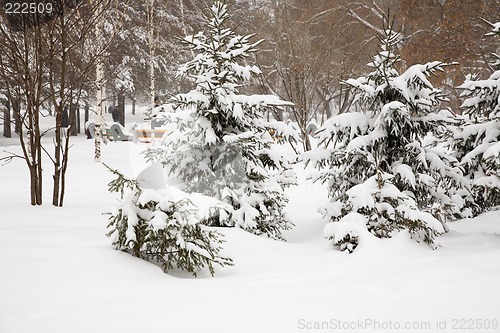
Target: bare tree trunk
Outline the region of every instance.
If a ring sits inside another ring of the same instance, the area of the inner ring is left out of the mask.
[[[132,115],[135,115],[136,113],[136,100],[133,96],[132,98]]]
[[[62,120],[63,106],[62,102],[56,106],[56,124],[54,146],[54,153],[53,164],[54,166],[53,181],[52,204],[55,206],[59,206],[59,194],[61,174],[61,170],[60,166],[62,143],[61,145],[62,137],[62,131],[64,130],[62,126]]]
[[[61,29],[60,36],[60,45],[54,40],[52,41],[57,43],[51,46],[52,51],[60,56],[60,72],[56,74],[56,70],[52,68],[51,73],[53,76],[60,76],[58,96],[58,101],[54,98],[53,100],[56,110],[56,122],[54,146],[54,157],[52,161],[54,166],[52,200],[52,204],[57,207],[61,207],[63,202],[62,192],[64,194],[64,181],[67,162],[67,153],[70,135],[76,135],[75,130],[75,105],[71,99],[67,100],[67,94],[66,90],[67,80],[68,54],[69,50],[67,46],[67,31],[64,22],[64,17],[59,17]],[[63,117],[64,105],[69,101],[69,125],[67,129],[63,129]],[[53,79],[51,76],[51,87],[55,97],[56,90],[53,83]]]
[[[33,74],[34,77],[30,77],[25,80],[25,86],[26,110],[28,117],[28,131],[29,143],[28,150],[31,154],[30,160],[34,169],[34,179],[35,187],[33,190],[35,193],[35,205],[42,205],[43,174],[42,165],[42,147],[40,125],[39,121],[40,113],[42,85],[43,85],[42,42],[40,27],[34,29],[34,43],[33,48],[26,46],[25,49],[25,62],[24,60],[25,71],[28,71],[29,65],[32,61],[33,56],[30,52],[34,52],[34,64],[35,70]],[[25,29],[25,41],[29,40],[28,35],[33,32],[29,32]]]
[[[332,98],[328,96],[332,95],[334,94],[329,94],[328,90],[326,89],[321,89],[318,87],[315,88],[316,96],[320,97],[322,107],[321,118],[321,125],[323,125],[325,120],[331,117],[332,114],[330,102],[331,102]]]
[[[155,81],[155,52],[156,48],[154,34],[154,6],[155,0],[149,0],[148,7],[148,46],[149,50],[150,80],[150,104],[151,110],[156,106],[156,102]],[[153,130],[151,133],[151,142],[154,143],[155,141],[155,133]]]
[[[81,132],[81,124],[80,109],[77,105],[75,112],[76,110],[76,120],[77,134],[80,134]]]
[[[125,95],[123,92],[119,92],[118,96],[117,97],[118,118],[119,123],[123,126],[125,126]]]
[[[42,176],[40,172],[40,165],[34,164],[33,165],[29,165],[30,177],[30,187],[31,205],[34,206],[38,205],[42,205],[42,189],[41,178]]]
[[[66,172],[69,159],[69,135],[67,135],[66,138],[64,146],[63,158],[62,162],[61,171],[61,182],[58,205],[61,207],[63,206],[65,194],[66,184]]]
[[[84,124],[86,124],[88,122],[89,118],[89,109],[90,107],[88,103],[86,103],[84,111]]]
[[[304,142],[305,141],[304,147],[305,145],[305,151],[310,151],[312,149],[309,135],[306,131]]]
[[[41,135],[39,125],[39,111],[34,99],[37,98],[37,93],[27,93],[33,90],[30,88],[25,90],[27,97],[26,111],[27,125],[27,145],[24,144],[24,134],[21,127],[20,139],[22,146],[30,172],[31,184],[30,193],[31,191],[31,205],[42,205],[42,191],[43,187],[42,168],[42,160],[41,158],[42,154]]]
[[[63,206],[65,191],[65,174],[68,164],[69,143],[70,137],[62,126],[64,105],[70,104],[71,124],[67,130],[73,134],[78,130],[79,118],[76,107],[78,101],[72,104],[72,98],[80,98],[83,87],[88,81],[88,72],[97,62],[90,61],[87,69],[75,67],[86,62],[76,61],[72,63],[71,54],[75,54],[75,59],[83,53],[73,53],[72,49],[80,46],[83,39],[97,24],[73,24],[72,20],[83,20],[82,16],[62,13],[43,25],[25,26],[14,38],[7,27],[0,25],[0,76],[7,89],[15,122],[15,129],[19,136],[22,155],[15,155],[25,160],[30,174],[30,197],[32,205],[41,205],[43,188],[42,165],[42,153],[47,154],[54,166],[52,196],[52,205]],[[56,120],[53,156],[42,146],[42,133],[40,128],[41,106],[47,99],[51,101]],[[102,6],[101,0],[95,0],[95,6]],[[81,28],[81,30],[69,30],[73,28]],[[100,15],[105,11],[101,8]],[[67,91],[70,86],[71,92]]]
[[[54,56],[61,52],[61,64],[60,73],[61,79],[57,99],[55,98],[57,89],[54,83],[54,79],[56,72],[56,68],[52,67],[50,72],[52,75],[50,79],[51,88],[53,92],[53,103],[55,107],[56,117],[54,148],[54,156],[52,160],[54,168],[53,176],[52,205],[58,207],[60,202],[59,197],[61,182],[61,176],[62,142],[63,132],[65,131],[63,121],[63,112],[67,112],[64,106],[66,102],[65,97],[66,84],[65,80],[66,74],[66,51],[64,47],[66,43],[66,31],[64,27],[62,27],[61,34],[61,50],[58,49],[58,46],[55,41],[51,41],[56,45],[51,45],[52,56]],[[69,136],[69,132],[72,120],[70,116],[68,116],[68,127],[66,135]],[[72,108],[72,104],[70,104],[70,109]]]
[[[77,106],[74,104],[70,104],[69,119],[69,125],[68,134],[71,136],[77,136],[78,132],[77,118],[76,114]]]
[[[339,103],[339,114],[341,114],[347,112],[352,104],[353,99],[351,98],[350,93],[347,89],[344,93],[342,93],[342,89],[340,92]]]
[[[15,133],[19,135],[20,135],[22,126],[21,116],[20,103],[19,99],[17,98],[16,98],[12,100],[12,108],[13,112],[14,124]]]
[[[12,134],[11,133],[11,121],[10,114],[11,110],[10,105],[10,101],[8,98],[5,104],[5,108],[3,114],[3,122],[4,120],[3,127],[3,136],[7,138],[11,138]]]
[[[42,162],[41,158],[42,152],[41,139],[41,135],[39,127],[39,110],[35,107],[31,101],[28,101],[27,106],[27,127],[28,131],[27,136],[27,144],[25,144],[24,134],[21,127],[20,138],[21,144],[30,172],[30,177],[31,187],[30,185],[31,201],[31,205],[42,205],[42,190],[43,186],[42,169]]]
[[[148,44],[149,52],[150,60],[149,58],[150,66],[150,97],[151,109],[155,106],[156,99],[155,90],[155,51],[156,47],[154,37],[154,4],[155,0],[149,0],[148,13]]]
[[[95,161],[100,163],[101,159],[101,143],[103,140],[102,133],[104,122],[103,117],[105,113],[105,108],[106,92],[104,72],[104,64],[103,59],[98,59],[96,65],[96,87],[97,85],[96,104],[95,111],[96,111],[95,136]],[[96,36],[97,43],[102,43],[104,23],[102,16],[98,21],[95,28]],[[99,6],[99,12],[101,12],[101,6]]]
[[[41,135],[39,119],[40,115],[41,93],[43,85],[41,43],[41,36],[40,27],[36,26],[29,29],[23,22],[20,33],[14,39],[4,25],[0,25],[0,41],[2,51],[0,55],[0,76],[7,89],[13,113],[15,124],[15,131],[18,135],[22,153],[22,157],[25,161],[29,171],[30,179],[30,200],[32,205],[42,205],[42,154]]]

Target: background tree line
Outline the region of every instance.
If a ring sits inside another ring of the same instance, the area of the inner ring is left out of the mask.
[[[52,0],[61,5],[61,12],[53,20],[19,29],[14,29],[3,11],[0,23],[0,85],[2,104],[3,136],[10,136],[11,126],[18,133],[23,151],[23,156],[10,155],[4,159],[25,158],[31,177],[31,204],[41,204],[42,174],[41,156],[46,153],[54,165],[53,205],[61,206],[64,198],[64,178],[70,144],[69,137],[76,134],[75,125],[63,130],[62,117],[66,107],[70,113],[70,124],[74,123],[75,107],[96,104],[97,64],[102,64],[104,78],[100,80],[106,91],[104,102],[108,106],[121,102],[156,104],[179,92],[188,83],[176,76],[176,69],[192,55],[189,50],[184,49],[178,38],[199,30],[204,12],[212,2],[208,0],[150,0],[142,1],[90,0],[76,1]],[[434,78],[434,84],[452,95],[451,106],[458,113],[459,95],[455,88],[463,82],[465,74],[474,73],[486,78],[493,70],[488,63],[488,54],[499,50],[493,40],[483,37],[489,22],[495,22],[500,16],[500,0],[424,0],[420,1],[368,0],[226,0],[231,7],[231,21],[240,23],[233,29],[240,34],[254,33],[264,41],[254,56],[263,73],[250,89],[257,93],[272,93],[295,104],[284,112],[276,111],[272,116],[280,120],[294,120],[300,130],[304,149],[311,150],[307,126],[312,122],[322,122],[334,114],[346,112],[351,106],[354,97],[341,88],[341,81],[363,73],[372,53],[376,54],[377,42],[374,32],[379,32],[383,15],[388,12],[396,18],[394,28],[402,34],[403,42],[398,51],[406,61],[399,63],[403,70],[413,64],[436,59],[458,63],[446,75]],[[49,130],[39,128],[39,116],[55,116],[55,126]],[[42,145],[42,138],[50,131],[54,131],[55,140],[51,149]],[[102,24],[101,34],[96,33],[96,23]]]
[[[340,89],[340,81],[353,75],[362,74],[363,68],[376,51],[377,43],[374,32],[379,33],[383,15],[388,11],[396,17],[395,27],[404,37],[404,43],[399,52],[404,60],[403,67],[437,58],[458,63],[449,76],[440,78],[439,84],[454,96],[452,106],[458,106],[458,92],[454,89],[464,78],[464,73],[479,72],[485,75],[492,71],[487,62],[488,54],[495,51],[495,43],[483,37],[487,21],[492,22],[500,16],[500,0],[475,0],[469,1],[447,0],[400,1],[394,0],[226,0],[231,7],[231,21],[240,23],[235,29],[239,34],[254,33],[265,41],[256,57],[264,73],[255,87],[256,91],[272,91],[295,103],[291,116],[302,129],[315,115],[321,122],[335,112],[345,112],[352,98]],[[102,37],[108,40],[113,36],[105,55],[106,82],[109,104],[116,104],[118,96],[125,95],[130,102],[152,103],[152,92],[161,102],[181,90],[183,83],[176,76],[176,70],[189,56],[177,38],[199,30],[203,13],[211,2],[207,0],[129,0],[125,1],[109,1],[105,16],[107,36]],[[151,89],[152,77],[154,82],[154,93]],[[97,3],[89,0],[82,3]]]
[[[286,115],[274,114],[277,119],[287,118],[296,121],[304,141],[303,146],[307,151],[311,148],[307,131],[308,124],[312,121],[322,122],[333,114],[345,112],[352,104],[352,96],[341,88],[341,81],[353,76],[363,74],[364,67],[370,60],[370,55],[376,53],[377,43],[375,33],[379,33],[384,14],[395,17],[395,29],[401,33],[404,40],[398,52],[405,61],[400,64],[402,71],[415,63],[424,63],[433,59],[458,63],[446,76],[436,77],[434,83],[450,94],[450,106],[456,111],[460,104],[456,87],[461,84],[467,73],[478,72],[484,78],[494,70],[488,64],[488,55],[498,48],[492,40],[484,37],[489,22],[494,22],[500,15],[500,0],[475,0],[469,1],[447,0],[400,1],[394,0],[227,0],[231,8],[231,22],[239,22],[235,29],[240,34],[254,33],[264,41],[255,57],[263,73],[254,87],[256,93],[274,93],[295,104]],[[109,55],[109,69],[122,67],[116,73],[116,80],[108,80],[114,96],[124,92],[133,100],[150,103],[151,99],[151,77],[155,79],[154,93],[159,100],[164,101],[181,90],[184,84],[176,75],[176,69],[191,55],[182,46],[178,38],[199,30],[202,15],[212,1],[174,0],[150,0],[145,2],[133,1],[125,2],[130,18],[121,35],[123,39],[115,43]],[[150,29],[154,30],[154,56],[150,50],[149,41],[145,37]],[[126,78],[130,88],[125,90],[122,78]],[[153,63],[155,72],[150,71]]]

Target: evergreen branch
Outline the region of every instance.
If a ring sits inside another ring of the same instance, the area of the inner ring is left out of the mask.
[[[125,190],[125,186],[131,189],[132,190],[139,190],[139,187],[136,180],[131,180],[125,177],[125,175],[120,172],[116,169],[111,168],[111,167],[104,163],[102,163],[109,171],[118,177],[118,178],[108,183],[108,191],[111,192],[115,192],[120,193],[121,199],[123,199]]]

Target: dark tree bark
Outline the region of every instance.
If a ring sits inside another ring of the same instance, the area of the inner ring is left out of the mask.
[[[87,122],[89,119],[89,108],[90,108],[89,104],[87,104],[85,105],[84,114],[84,123],[88,123]]]
[[[117,97],[118,103],[117,107],[118,109],[118,119],[119,123],[123,126],[125,126],[125,97],[124,93],[120,92],[118,95],[118,99]]]
[[[54,206],[63,206],[66,182],[65,175],[68,164],[70,134],[75,136],[78,132],[79,118],[76,106],[84,90],[88,90],[87,86],[91,79],[91,72],[97,57],[104,57],[102,49],[94,52],[85,47],[85,41],[92,37],[95,24],[111,5],[111,1],[101,0],[95,0],[88,2],[78,2],[78,15],[74,15],[74,7],[42,25],[35,25],[28,27],[24,24],[14,37],[10,28],[5,22],[5,17],[0,16],[0,79],[9,96],[14,124],[14,130],[18,133],[22,155],[12,155],[24,159],[29,170],[31,205],[42,205],[42,154],[46,154],[54,166],[52,200]],[[40,119],[42,110],[46,108],[47,103],[52,104],[50,110],[55,114],[56,122],[54,130],[54,154],[50,154],[48,150],[42,146],[42,137],[47,131],[40,130]],[[69,129],[63,120],[69,120]],[[64,110],[66,105],[70,105],[69,110]],[[70,111],[69,117],[62,117]]]
[[[7,138],[11,138],[11,129],[10,106],[10,102],[8,98],[5,104],[5,108],[3,114],[3,136]]]
[[[19,100],[15,99],[12,100],[12,105],[13,115],[14,121],[15,133],[19,135],[21,134],[21,130],[22,124],[20,110],[20,104]]]
[[[69,118],[69,135],[72,136],[76,136],[77,134],[77,121],[76,112],[77,106],[73,104],[70,105]]]
[[[78,106],[76,109],[76,121],[77,133],[80,134],[81,132],[81,124],[80,109]]]

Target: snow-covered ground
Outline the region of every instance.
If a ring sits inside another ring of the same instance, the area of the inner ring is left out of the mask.
[[[451,231],[440,237],[440,247],[434,251],[409,239],[405,232],[389,240],[368,239],[352,255],[334,250],[323,236],[324,223],[315,210],[326,201],[326,192],[321,185],[307,183],[304,171],[298,167],[300,186],[289,190],[291,200],[287,209],[297,227],[285,234],[288,242],[275,241],[247,233],[239,229],[219,229],[225,235],[224,254],[234,259],[235,267],[218,268],[215,278],[204,272],[197,279],[176,270],[165,275],[159,267],[112,249],[106,234],[107,217],[102,214],[116,205],[116,198],[107,192],[107,184],[113,177],[104,167],[93,160],[93,142],[82,135],[72,140],[66,199],[63,209],[50,206],[51,165],[46,161],[45,206],[32,208],[29,204],[28,175],[24,161],[18,159],[0,168],[0,333],[17,333],[212,332],[305,332],[309,331],[368,332],[500,332],[500,211],[490,212],[479,217],[449,224]],[[123,142],[103,146],[103,161],[130,174],[137,174],[145,164],[139,154],[146,144]],[[0,156],[5,156],[4,151],[19,152],[15,139],[0,138]]]

